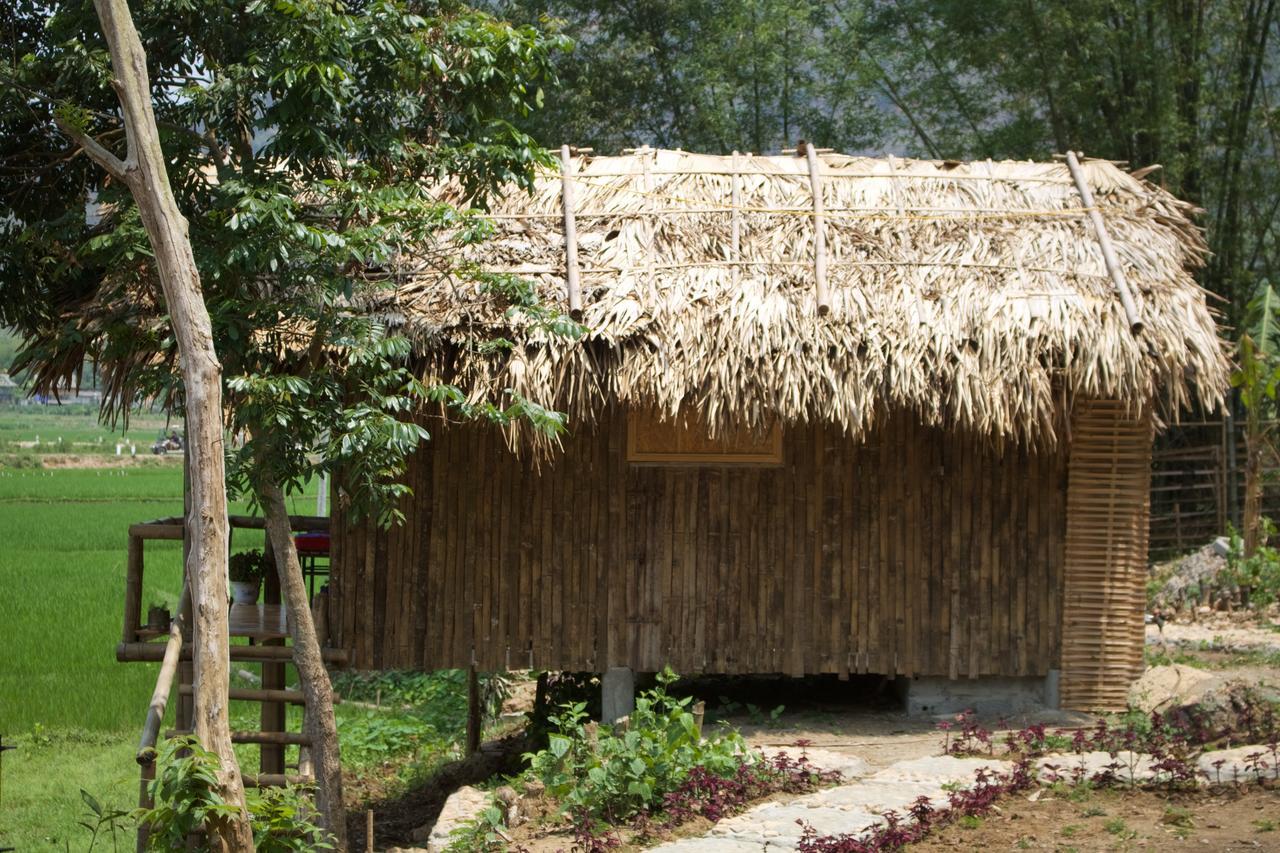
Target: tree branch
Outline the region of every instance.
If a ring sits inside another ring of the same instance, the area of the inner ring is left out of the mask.
[[[129,173],[136,169],[136,165],[129,161],[122,160],[90,136],[79,131],[60,118],[55,118],[55,122],[60,130],[77,144],[95,162],[109,174],[119,180],[127,182]]]

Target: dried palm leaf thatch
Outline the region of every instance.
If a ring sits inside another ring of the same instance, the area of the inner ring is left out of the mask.
[[[712,156],[643,148],[630,156],[573,159],[574,213],[585,341],[548,337],[474,281],[403,258],[398,287],[375,307],[403,324],[430,375],[453,378],[491,394],[509,389],[588,419],[612,402],[670,412],[694,405],[714,431],[821,418],[856,436],[889,411],[912,411],[926,423],[968,429],[990,438],[1053,445],[1075,398],[1115,398],[1136,410],[1153,405],[1166,421],[1191,402],[1214,408],[1227,384],[1229,364],[1204,292],[1192,278],[1207,250],[1190,205],[1102,160],[1082,164],[1146,328],[1133,334],[1067,166],[1055,163],[1003,162],[948,163],[826,155],[819,157],[830,312],[820,317],[815,284],[813,192],[806,160],[795,156]],[[512,190],[491,204],[495,239],[468,250],[465,259],[487,271],[517,274],[531,280],[544,303],[567,309],[565,226],[559,170],[542,174],[531,194]],[[499,335],[516,343],[499,353],[476,343]]]

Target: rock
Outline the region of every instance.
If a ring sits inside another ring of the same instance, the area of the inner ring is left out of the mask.
[[[1099,750],[1081,753],[1057,753],[1042,757],[1035,762],[1037,778],[1043,783],[1050,784],[1060,781],[1072,784],[1078,781],[1088,781],[1100,774],[1112,773],[1121,781],[1128,784],[1138,784],[1153,780],[1157,774],[1150,756],[1121,750],[1114,755]]]
[[[869,782],[898,782],[919,783],[933,787],[954,784],[974,785],[977,772],[983,769],[993,773],[1009,773],[1012,769],[1012,762],[986,758],[964,758],[952,756],[931,756],[899,762],[868,777]]]
[[[426,849],[429,853],[441,853],[449,846],[451,833],[479,814],[489,804],[489,797],[486,792],[471,786],[463,786],[450,795],[433,825],[420,827],[414,830],[410,837],[415,841],[427,840]]]
[[[1227,545],[1217,540],[1180,560],[1155,596],[1156,600],[1167,604],[1174,605],[1185,600],[1190,593],[1214,582],[1218,574],[1227,567],[1226,555]]]
[[[1280,779],[1279,759],[1268,745],[1254,745],[1203,753],[1198,760],[1196,766],[1203,784],[1227,784],[1256,781],[1259,777],[1265,779]]]
[[[855,807],[873,814],[882,814],[890,810],[905,813],[922,796],[927,797],[936,808],[948,804],[948,793],[940,786],[923,785],[917,782],[900,782],[883,781],[875,783],[867,782],[843,785],[821,793],[828,804],[841,807]]]
[[[1240,729],[1250,719],[1257,720],[1260,710],[1265,706],[1280,703],[1280,689],[1263,683],[1250,684],[1240,681],[1225,681],[1216,677],[1213,682],[1204,682],[1197,687],[1191,700],[1162,713],[1168,722],[1185,726],[1200,733],[1202,740],[1207,742],[1219,737],[1230,736],[1238,739],[1248,734]]]
[[[763,844],[724,838],[703,837],[684,839],[667,843],[651,849],[650,853],[759,853],[765,849]]]
[[[1130,687],[1129,704],[1147,713],[1158,711],[1163,712],[1172,708],[1198,702],[1207,692],[1223,683],[1221,678],[1203,670],[1180,664],[1151,667]]]
[[[503,810],[505,826],[514,827],[520,824],[522,820],[518,805],[519,797],[515,790],[510,786],[505,785],[496,789],[493,796],[494,802]]]

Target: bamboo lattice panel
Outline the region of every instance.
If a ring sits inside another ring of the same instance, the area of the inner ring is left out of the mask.
[[[1062,707],[1092,710],[1120,710],[1126,706],[1130,682],[1141,673],[1143,660],[1145,587],[1147,558],[1152,428],[1148,418],[1133,419],[1118,402],[1091,402],[1073,417],[1067,498],[1066,567],[1064,590],[1061,684]]]

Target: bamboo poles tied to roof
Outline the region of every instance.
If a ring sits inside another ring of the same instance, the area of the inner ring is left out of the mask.
[[[494,390],[511,389],[588,418],[609,401],[674,411],[696,405],[714,430],[818,418],[859,434],[889,410],[911,409],[927,423],[959,426],[991,437],[1053,443],[1062,431],[1064,409],[1076,398],[1112,398],[1137,410],[1153,403],[1166,419],[1191,402],[1214,406],[1227,382],[1228,365],[1205,294],[1192,278],[1207,250],[1191,206],[1108,162],[944,162],[842,156],[807,146],[794,154],[714,156],[644,148],[621,156],[562,158],[560,172],[540,177],[531,194],[513,190],[490,204],[497,235],[467,256],[484,269],[527,276],[545,302],[579,315],[588,332],[585,341],[560,340],[527,325],[482,287],[463,281],[440,287],[441,270],[408,274],[390,301],[419,346],[425,370]],[[483,334],[516,341],[510,353],[464,345]]]

